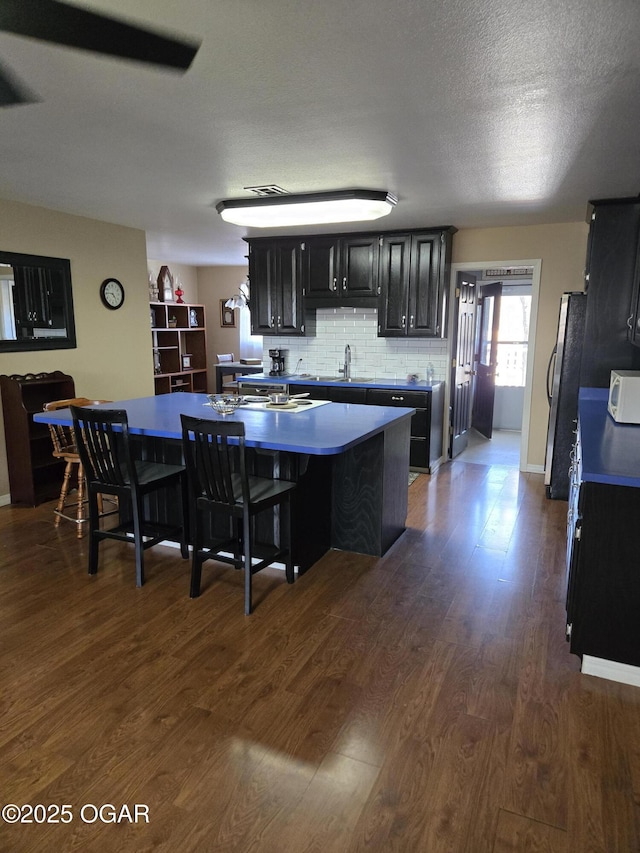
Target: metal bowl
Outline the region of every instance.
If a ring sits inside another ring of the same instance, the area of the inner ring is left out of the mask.
[[[209,394],[207,396],[209,404],[214,411],[219,414],[224,415],[232,413],[239,407],[242,401],[241,397],[235,395]]]
[[[290,396],[287,392],[273,392],[268,394],[269,400],[272,405],[285,405],[289,402]]]

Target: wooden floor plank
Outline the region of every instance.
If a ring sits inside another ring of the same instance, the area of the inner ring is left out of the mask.
[[[75,525],[53,526],[52,503],[33,509],[0,507],[0,788],[6,803],[71,803],[76,814],[71,825],[0,823],[0,849],[18,853],[61,851],[196,853],[352,853],[356,851],[416,853],[633,853],[640,850],[640,689],[579,674],[580,661],[569,653],[564,634],[566,502],[547,500],[541,475],[455,461],[431,477],[422,474],[409,489],[408,529],[382,558],[331,551],[291,586],[273,569],[254,577],[257,605],[251,617],[244,617],[241,574],[212,561],[205,566],[201,597],[189,599],[189,566],[174,548],[156,547],[145,554],[147,584],[136,590],[131,547],[113,542],[102,544],[98,575],[87,575],[87,541],[75,539]],[[137,803],[149,806],[149,824],[83,822],[78,815],[83,803]]]

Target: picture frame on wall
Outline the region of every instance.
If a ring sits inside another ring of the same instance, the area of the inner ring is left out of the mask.
[[[233,309],[225,306],[226,299],[220,299],[220,323],[221,327],[231,328],[235,328],[236,324],[235,317],[235,313]]]

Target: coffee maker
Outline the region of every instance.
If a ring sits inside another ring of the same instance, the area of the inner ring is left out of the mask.
[[[271,364],[269,372],[269,376],[281,376],[285,374],[285,364],[287,349],[269,349],[269,355],[271,360]]]

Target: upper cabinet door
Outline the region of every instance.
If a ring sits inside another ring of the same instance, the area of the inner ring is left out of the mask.
[[[349,235],[341,238],[339,294],[346,296],[376,297],[378,293],[378,279],[379,235]]]
[[[305,297],[310,298],[319,298],[334,297],[338,295],[338,286],[340,247],[340,240],[335,237],[312,237],[304,240],[303,245],[303,258],[305,286]]]
[[[447,283],[441,274],[441,234],[413,235],[411,250],[411,285],[409,293],[409,319],[407,335],[411,335],[440,337],[442,333],[442,302]]]
[[[278,334],[293,335],[304,335],[303,287],[302,282],[302,265],[301,244],[300,240],[280,240],[276,245],[276,297],[275,301],[276,311],[276,319],[275,326]]]
[[[277,335],[276,324],[276,288],[275,284],[276,266],[276,253],[273,244],[261,244],[250,245],[249,258],[250,297],[251,330],[253,335]]]
[[[580,385],[587,387],[609,387],[611,369],[637,369],[640,365],[640,352],[629,344],[629,335],[634,323],[633,316],[634,287],[640,231],[640,202],[637,197],[591,201],[592,208],[588,241],[585,289],[588,295],[580,373]]]
[[[411,249],[411,237],[407,234],[384,235],[380,249],[380,275],[381,297],[379,311],[380,322],[379,329],[387,336],[406,336],[409,317],[409,284]]]

